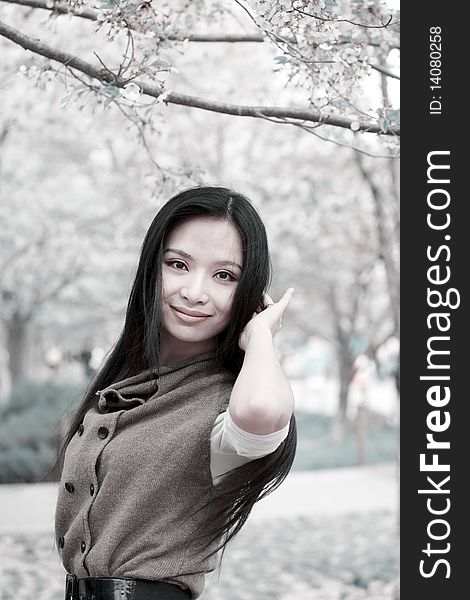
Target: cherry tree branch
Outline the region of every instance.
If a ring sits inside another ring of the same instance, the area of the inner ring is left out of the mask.
[[[43,244],[45,240],[45,236],[44,232],[39,240],[35,240],[29,241],[14,249],[10,255],[6,257],[4,261],[0,265],[0,274],[4,274],[9,266],[18,258],[27,253],[30,249]]]
[[[58,2],[55,2],[51,5],[47,5],[46,0],[0,0],[3,2],[40,9],[48,10],[55,13],[62,14],[73,14],[82,18],[96,21],[98,12],[94,10],[83,7],[80,9],[75,9],[66,4],[62,4]]]
[[[42,305],[51,300],[57,298],[61,291],[70,285],[76,283],[78,278],[84,273],[84,265],[75,264],[71,270],[67,275],[63,275],[57,283],[49,290],[45,292],[38,289],[34,294],[29,308],[24,315],[27,320],[31,319],[33,316]]]
[[[261,43],[266,42],[267,33],[259,32],[236,34],[192,34],[184,32],[176,34],[169,34],[166,38],[170,41],[185,41],[203,43]],[[52,6],[48,5],[46,0],[0,0],[2,2],[35,8],[49,11],[58,14],[66,15],[71,14],[77,17],[97,22],[99,12],[96,10],[85,8],[76,9],[60,2],[55,2]],[[367,40],[354,40],[357,42],[366,44],[370,46],[380,46],[380,43]],[[283,42],[296,45],[298,41],[293,37],[286,36],[282,40]],[[351,43],[353,40],[349,37],[341,37],[337,42],[341,44]],[[399,48],[399,46],[391,44],[389,48]],[[389,76],[394,77],[391,73]]]
[[[391,72],[387,69],[382,66],[376,65],[372,65],[371,63],[370,67],[374,69],[381,73],[381,74],[394,79],[400,80],[399,76]]]
[[[9,133],[11,125],[11,122],[7,121],[3,126],[1,130],[0,131],[0,146],[5,141]]]
[[[61,63],[68,67],[74,68],[92,77],[108,83],[112,82],[114,78],[111,73],[104,70],[100,70],[79,58],[73,55],[58,49],[54,49],[38,40],[30,38],[19,31],[11,27],[0,21],[0,35],[19,45],[24,49]]]
[[[277,107],[237,105],[166,91],[160,86],[133,79],[121,79],[109,69],[100,69],[81,59],[71,54],[51,47],[37,39],[33,39],[0,21],[0,35],[19,45],[25,49],[62,64],[69,68],[75,69],[99,81],[122,88],[132,80],[140,89],[143,95],[158,98],[165,92],[164,100],[165,104],[175,104],[229,115],[259,118],[269,117],[288,118],[302,121],[315,122],[334,126],[349,129],[353,120],[339,116],[322,115],[319,111],[294,107]],[[400,127],[391,127],[385,133],[376,122],[363,122],[359,124],[359,129],[367,132],[398,136],[400,132]]]

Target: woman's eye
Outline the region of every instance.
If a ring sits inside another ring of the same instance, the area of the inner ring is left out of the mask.
[[[229,273],[224,271],[216,273],[216,276],[218,276],[218,278],[224,281],[236,281],[235,277]]]
[[[180,270],[184,270],[186,267],[185,263],[181,261],[177,260],[173,260],[167,262],[168,265],[173,267],[176,269]]]

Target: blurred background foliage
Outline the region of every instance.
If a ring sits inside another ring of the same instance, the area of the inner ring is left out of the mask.
[[[82,386],[56,382],[50,379],[42,382],[28,380],[19,381],[13,388],[8,403],[0,409],[0,483],[34,483],[54,480],[54,475],[51,471],[56,458],[60,435],[63,431],[67,416],[80,399],[83,390]],[[352,423],[342,437],[331,437],[332,416],[297,410],[296,414],[298,429],[298,448],[293,470],[305,470],[351,466],[361,462],[358,443],[357,424]],[[365,455],[361,458],[369,464],[397,460],[398,444],[397,427],[382,417],[364,432]]]
[[[51,381],[40,383],[32,381],[21,381],[13,387],[9,403],[0,410],[0,483],[34,482],[47,480],[46,474],[52,467],[55,461],[58,448],[60,419],[72,395],[78,392],[73,386],[55,383]]]
[[[227,185],[247,195],[258,209],[267,227],[274,270],[271,294],[276,300],[289,285],[297,290],[276,340],[280,358],[296,394],[300,446],[294,468],[311,469],[397,459],[399,379],[399,264],[398,140],[391,136],[323,125],[309,130],[282,120],[239,117],[159,102],[133,113],[132,94],[121,98],[127,109],[112,100],[80,93],[71,71],[55,69],[48,62],[0,37],[0,94],[0,220],[7,225],[0,233],[0,482],[38,481],[47,476],[67,414],[118,337],[142,238],[155,213],[174,192],[201,183]],[[192,96],[251,105],[313,106],[316,69],[293,75],[294,63],[289,48],[266,43],[188,43],[170,49],[172,67],[159,70],[167,89],[174,87]],[[396,30],[384,28],[360,29],[347,62],[351,77],[336,81],[338,97],[332,98],[329,80],[321,80],[334,106],[360,121],[364,115],[392,113],[397,124],[397,78],[360,62],[366,55],[389,64],[386,70],[397,70]],[[112,60],[111,46],[93,22],[50,14],[46,11],[0,1],[0,16],[52,44],[62,45],[90,60],[98,49],[103,60]],[[239,3],[199,2],[191,4],[196,31],[250,32],[259,30]],[[389,9],[380,1],[341,3],[342,10],[373,21]],[[325,37],[321,51],[342,52],[345,34],[358,32],[344,22],[338,29],[337,45]],[[305,23],[280,21],[280,25],[264,24],[271,33],[277,26],[305,32]],[[272,2],[272,14],[284,15],[286,3]],[[183,1],[178,10],[191,10]],[[301,51],[314,52],[314,45]]]

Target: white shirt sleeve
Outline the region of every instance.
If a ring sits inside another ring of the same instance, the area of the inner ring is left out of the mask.
[[[228,409],[216,418],[211,434],[211,471],[214,484],[221,480],[223,474],[252,460],[273,453],[287,436],[289,429],[289,423],[279,431],[267,434],[257,434],[246,432],[234,423]]]

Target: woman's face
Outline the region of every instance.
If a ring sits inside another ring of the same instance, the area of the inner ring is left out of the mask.
[[[162,269],[162,311],[163,325],[161,339],[162,363],[182,359],[211,350],[215,347],[215,337],[228,326],[231,316],[234,293],[243,268],[242,242],[235,226],[229,221],[215,217],[198,216],[189,219],[175,226],[165,240]]]

